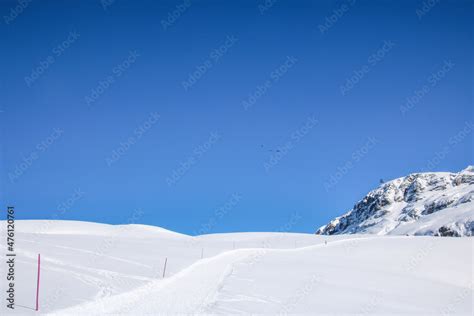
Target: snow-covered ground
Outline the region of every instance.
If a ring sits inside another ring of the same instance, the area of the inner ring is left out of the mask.
[[[42,274],[40,297],[40,312],[62,315],[147,314],[234,314],[383,315],[391,314],[428,315],[473,315],[473,263],[474,241],[472,237],[457,238],[353,235],[321,236],[306,234],[272,233],[247,233],[217,234],[193,237],[172,232],[160,228],[141,225],[116,226],[81,222],[59,221],[16,221],[16,310],[7,310],[4,297],[0,314],[33,314],[36,285],[36,255],[42,253]],[[2,236],[5,236],[5,222],[0,222]],[[167,261],[166,276],[162,277],[165,257]],[[5,297],[6,282],[1,282],[1,291]],[[1,264],[2,275],[6,275],[5,264]],[[5,249],[1,249],[0,253],[5,259]]]

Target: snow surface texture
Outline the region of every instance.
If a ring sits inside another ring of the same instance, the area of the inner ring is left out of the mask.
[[[42,277],[40,295],[40,313],[60,315],[96,315],[249,314],[283,315],[290,314],[322,315],[473,315],[473,237],[453,238],[359,235],[321,236],[310,234],[268,233],[250,233],[216,234],[192,237],[171,232],[161,228],[139,225],[124,225],[116,226],[92,223],[61,221],[16,221],[16,310],[10,311],[2,303],[0,314],[23,315],[38,314],[34,310],[37,252],[42,256]],[[165,278],[162,278],[164,259],[168,258]],[[0,232],[5,236],[5,221],[0,223]],[[5,293],[6,282],[0,282],[1,292]],[[1,274],[5,275],[5,264],[0,264]],[[0,249],[0,255],[4,256],[5,249]]]
[[[385,183],[375,190],[371,192],[354,206],[352,210],[317,230],[316,234],[323,235],[348,234],[408,235],[461,236],[474,236],[474,167],[470,166],[459,173],[422,173],[414,174]]]

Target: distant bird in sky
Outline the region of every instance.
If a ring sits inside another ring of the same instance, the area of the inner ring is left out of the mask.
[[[269,152],[281,152],[281,150],[279,149],[268,149]],[[261,145],[262,150],[264,147],[264,145]]]

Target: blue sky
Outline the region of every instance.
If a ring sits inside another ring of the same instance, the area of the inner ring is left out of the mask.
[[[0,116],[1,128],[1,200],[16,207],[18,219],[64,219],[119,223],[135,222],[155,225],[190,234],[235,231],[275,231],[285,227],[292,231],[310,232],[349,209],[382,179],[388,180],[423,170],[458,171],[472,163],[473,1],[442,1],[430,7],[420,1],[193,1],[33,1],[29,2],[5,1],[0,2],[0,31],[2,63]]]

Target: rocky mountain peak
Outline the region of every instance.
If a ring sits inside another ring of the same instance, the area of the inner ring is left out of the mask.
[[[444,236],[474,236],[474,166],[469,166],[458,173],[437,172],[433,173],[416,173],[384,183],[376,189],[368,193],[364,198],[354,205],[353,209],[317,230],[316,234],[334,235],[338,234],[373,233],[382,235],[387,234],[433,235]]]

